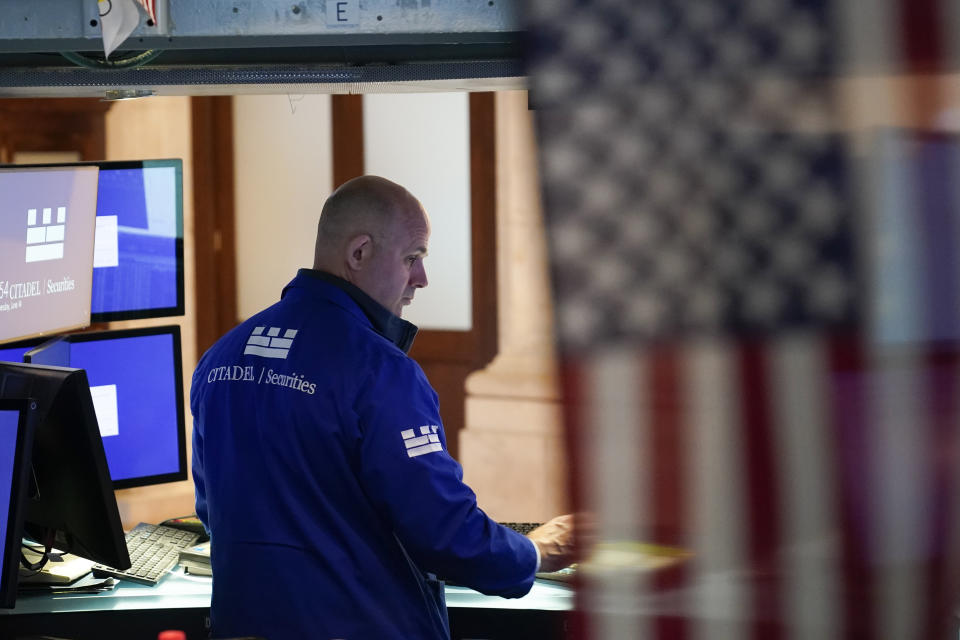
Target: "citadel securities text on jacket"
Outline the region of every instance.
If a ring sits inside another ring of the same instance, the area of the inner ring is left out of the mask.
[[[518,597],[530,591],[538,558],[532,541],[491,521],[478,507],[474,493],[462,481],[462,467],[448,455],[436,395],[419,366],[406,354],[417,328],[384,309],[354,286],[327,274],[303,268],[285,289],[281,300],[228,333],[203,356],[194,374],[190,403],[194,416],[193,470],[198,514],[211,532],[213,574],[212,620],[214,637],[255,634],[275,640],[313,638],[364,640],[449,638],[442,579],[451,579],[487,594]]]

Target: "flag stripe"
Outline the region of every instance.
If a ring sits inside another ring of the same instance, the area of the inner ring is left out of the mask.
[[[834,442],[827,417],[824,377],[826,354],[821,340],[816,335],[806,334],[783,339],[771,350],[770,365],[775,414],[773,418],[776,457],[781,463],[777,478],[784,505],[782,509],[784,536],[781,550],[784,579],[784,621],[794,640],[833,640],[838,637],[840,620],[838,574],[839,551],[835,533],[837,518],[834,499],[836,479],[831,463],[834,456]]]
[[[631,351],[604,351],[589,357],[585,380],[588,402],[585,422],[591,426],[590,438],[584,438],[584,448],[594,472],[589,494],[590,503],[596,506],[600,539],[616,547],[641,539],[648,523],[643,520],[650,513],[646,497],[649,493],[649,462],[644,445],[648,429],[644,407],[649,406],[649,399],[643,391],[646,372],[643,362]],[[606,614],[594,619],[592,637],[614,640],[635,640],[645,638],[645,623],[637,607],[639,596],[645,591],[642,573],[627,564],[626,570],[615,569],[604,573],[605,578],[594,592],[593,608]]]
[[[926,433],[924,391],[919,384],[919,362],[913,354],[894,360],[878,360],[871,362],[867,374],[872,414],[868,423],[873,435],[868,444],[872,449],[870,470],[872,491],[868,504],[873,522],[870,532],[875,542],[871,544],[874,597],[877,603],[877,626],[885,638],[917,638],[918,628],[917,595],[923,591],[915,563],[926,536],[928,517],[925,486],[926,475],[920,444]]]
[[[875,607],[868,593],[872,583],[869,568],[869,522],[865,508],[871,494],[868,470],[870,447],[866,427],[869,416],[865,415],[867,395],[863,378],[864,358],[857,335],[838,334],[829,338],[830,385],[829,396],[830,416],[837,443],[837,454],[835,460],[839,498],[843,617],[843,637],[870,639],[875,637]]]
[[[652,481],[649,488],[653,520],[653,526],[647,538],[663,544],[682,547],[688,543],[685,515],[688,511],[686,477],[687,438],[685,421],[683,417],[681,392],[682,386],[682,358],[676,345],[654,347],[650,356],[649,394],[651,399],[649,457]],[[683,640],[689,636],[687,620],[674,612],[657,616],[654,621],[655,637]],[[657,591],[674,587],[685,582],[685,567],[655,574],[651,580],[651,588]]]
[[[735,375],[734,356],[724,341],[697,340],[685,349],[689,370],[685,386],[685,404],[689,407],[691,474],[690,486],[692,495],[690,502],[691,548],[695,550],[694,566],[696,587],[691,594],[693,618],[691,636],[703,640],[742,640],[748,635],[750,611],[749,596],[741,582],[746,561],[745,534],[744,478],[741,472],[744,466],[742,431],[738,429],[740,408],[734,401],[740,391]]]
[[[766,369],[765,348],[756,341],[751,340],[742,342],[738,356],[742,383],[741,394],[745,452],[747,463],[745,468],[749,510],[749,527],[747,538],[750,554],[749,568],[755,574],[753,591],[754,623],[752,633],[755,640],[776,640],[781,637],[780,630],[781,609],[779,575],[776,569],[777,553],[780,542],[779,499],[776,493],[777,483],[773,481],[777,474],[777,466],[773,457],[772,432],[771,428],[769,375]]]

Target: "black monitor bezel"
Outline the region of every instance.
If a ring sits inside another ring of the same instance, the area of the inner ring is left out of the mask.
[[[7,166],[22,168],[34,168],[80,166],[97,166],[100,171],[107,170],[139,169],[161,167],[173,167],[176,173],[176,214],[177,237],[175,241],[175,248],[177,268],[176,280],[177,294],[176,306],[120,311],[94,312],[91,298],[90,324],[121,320],[129,320],[179,316],[185,316],[184,251],[183,174],[183,160],[178,158],[162,158],[160,159],[134,160],[114,160],[12,165]],[[51,336],[49,331],[46,335]]]
[[[38,417],[37,403],[30,398],[18,398],[14,399],[0,398],[0,411],[19,411],[10,502],[7,515],[7,528],[3,541],[3,569],[0,573],[0,608],[14,608],[17,595],[21,549],[28,482],[31,465],[33,436]]]
[[[25,354],[25,358],[30,356],[34,350],[44,349],[47,344],[63,340],[71,344],[156,335],[171,335],[173,345],[173,359],[177,428],[178,470],[171,473],[150,475],[111,481],[114,489],[123,489],[182,481],[187,480],[188,474],[186,455],[186,433],[181,334],[180,325],[163,325],[161,326],[67,334],[44,342]]]
[[[0,394],[7,398],[32,398],[39,405],[31,458],[36,487],[26,498],[23,522],[23,535],[45,545],[120,569],[129,568],[130,562],[124,533],[94,410],[85,371],[78,369],[7,362],[0,362]],[[18,388],[19,377],[27,385]]]

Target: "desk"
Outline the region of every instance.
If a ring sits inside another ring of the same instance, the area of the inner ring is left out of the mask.
[[[209,578],[185,575],[179,567],[153,587],[122,581],[113,591],[97,594],[60,595],[38,594],[20,595],[14,610],[0,610],[0,637],[5,640],[32,635],[47,635],[78,640],[156,640],[157,631],[165,629],[183,629],[189,640],[202,640],[208,636],[211,582]],[[538,580],[529,594],[521,599],[507,599],[483,595],[465,587],[446,586],[446,596],[453,638],[512,640],[516,639],[563,640],[571,635],[567,630],[567,612],[573,608],[573,590],[567,586]]]

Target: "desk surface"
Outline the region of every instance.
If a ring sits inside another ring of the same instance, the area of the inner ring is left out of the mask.
[[[209,632],[210,578],[187,575],[179,567],[153,587],[122,580],[112,591],[95,594],[54,595],[33,593],[19,595],[14,610],[0,610],[0,638],[23,638],[43,635],[84,640],[154,640],[161,629],[182,629],[189,638],[206,638]],[[562,639],[570,637],[565,613],[573,608],[573,589],[566,585],[538,580],[526,597],[515,599],[486,596],[465,587],[446,586],[446,596],[453,640],[496,638],[500,640],[524,640],[529,638]]]
[[[22,594],[18,596],[15,609],[9,610],[0,610],[0,616],[8,615],[70,612],[180,608],[210,608],[211,581],[209,577],[187,575],[178,567],[155,586],[142,585],[128,581],[120,581],[117,587],[110,591],[94,594],[71,594],[61,595],[39,594]],[[522,598],[510,599],[484,595],[465,587],[447,585],[446,596],[448,608],[479,608],[548,611],[567,611],[573,608],[573,589],[563,584],[537,580],[529,593]]]

